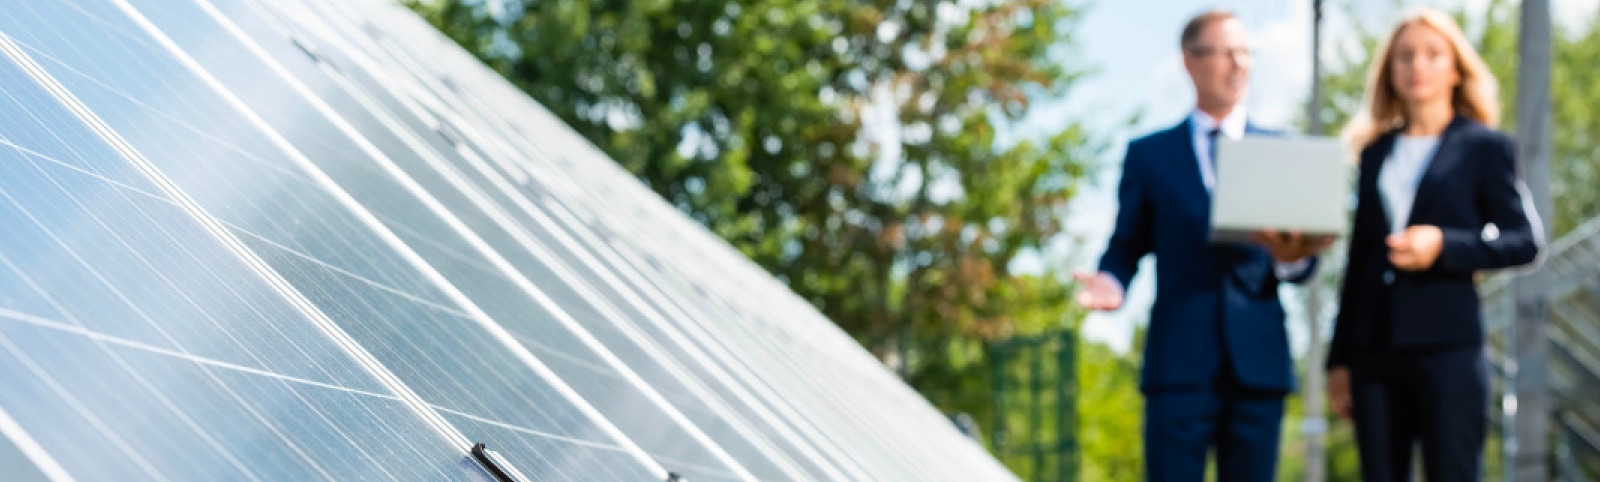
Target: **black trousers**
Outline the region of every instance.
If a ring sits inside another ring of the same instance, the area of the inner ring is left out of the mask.
[[[1369,482],[1410,481],[1414,449],[1420,446],[1425,480],[1429,482],[1477,481],[1481,479],[1489,406],[1488,365],[1481,345],[1422,350],[1390,350],[1365,356],[1351,367],[1353,413],[1363,481]]]

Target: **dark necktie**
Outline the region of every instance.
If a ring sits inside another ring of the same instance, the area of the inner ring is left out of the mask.
[[[1208,150],[1210,158],[1206,167],[1211,171],[1203,174],[1207,177],[1214,180],[1218,162],[1217,155],[1217,149],[1218,139],[1221,132],[1220,128],[1213,128],[1207,132],[1208,144]],[[1208,191],[1212,188],[1209,184],[1206,186]]]
[[[1221,128],[1212,128],[1214,129],[1205,133],[1205,137],[1211,144],[1207,147],[1211,147],[1211,171],[1216,171],[1216,136],[1221,135],[1222,131]]]

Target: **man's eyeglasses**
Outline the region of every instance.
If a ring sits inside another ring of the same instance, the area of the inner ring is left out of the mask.
[[[1247,59],[1251,57],[1251,50],[1247,47],[1223,47],[1202,46],[1189,49],[1188,53],[1192,56],[1199,58],[1206,58],[1219,55],[1241,59]]]

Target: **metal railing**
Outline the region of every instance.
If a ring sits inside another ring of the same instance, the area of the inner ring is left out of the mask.
[[[1600,479],[1600,217],[1589,221],[1551,244],[1543,268],[1550,276],[1550,359],[1547,370],[1553,404],[1551,408],[1552,449],[1549,462],[1556,480],[1586,481]],[[1482,290],[1490,343],[1490,354],[1498,378],[1504,381],[1507,352],[1504,343],[1506,333],[1515,323],[1512,283],[1515,273],[1503,273],[1486,280]]]

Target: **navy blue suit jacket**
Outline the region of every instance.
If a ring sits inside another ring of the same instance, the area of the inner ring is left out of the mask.
[[[1130,286],[1142,256],[1155,254],[1157,282],[1155,301],[1150,315],[1140,387],[1144,391],[1213,387],[1223,366],[1231,366],[1238,383],[1249,389],[1286,393],[1294,390],[1294,366],[1287,339],[1284,311],[1277,295],[1278,281],[1271,256],[1262,248],[1251,245],[1216,245],[1209,242],[1211,198],[1202,177],[1191,134],[1190,121],[1130,142],[1118,191],[1119,206],[1114,230],[1098,269],[1115,277],[1125,287]],[[1315,264],[1298,278],[1286,281],[1299,283],[1311,277]],[[1271,135],[1275,133],[1250,127],[1247,135]]]
[[[1348,262],[1327,366],[1348,366],[1361,350],[1482,345],[1483,321],[1473,275],[1475,271],[1510,267],[1534,262],[1541,248],[1543,235],[1526,191],[1517,174],[1515,144],[1510,137],[1460,115],[1445,130],[1419,184],[1407,225],[1432,225],[1440,228],[1444,236],[1442,249],[1433,267],[1420,272],[1400,272],[1389,262],[1386,240],[1392,228],[1378,189],[1379,171],[1395,145],[1396,132],[1389,132],[1361,151],[1357,212],[1348,245]],[[1382,289],[1388,290],[1390,302],[1381,302]]]

